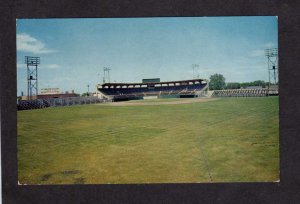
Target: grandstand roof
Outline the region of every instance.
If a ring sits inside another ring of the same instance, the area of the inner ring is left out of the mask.
[[[155,82],[139,83],[111,83],[97,84],[100,85],[104,86],[109,85],[109,86],[112,85],[118,86],[121,85],[119,86],[126,85],[139,85],[154,84],[169,84],[178,83],[182,83],[186,82],[186,83],[190,82],[194,82],[196,81],[201,82],[206,80],[203,79],[192,79],[190,80],[171,81],[159,82]]]

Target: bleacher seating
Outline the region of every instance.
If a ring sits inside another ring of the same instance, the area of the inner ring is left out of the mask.
[[[49,102],[45,100],[41,99],[39,99],[35,100],[23,101],[22,100],[17,103],[17,110],[21,110],[36,109],[48,107],[50,106]]]
[[[278,89],[269,89],[268,91],[268,88],[261,88],[259,89],[237,89],[219,90],[214,90],[211,96],[214,97],[260,97],[270,95],[278,95]]]
[[[90,104],[101,103],[110,102],[110,100],[105,99],[101,99],[97,97],[93,96],[90,96],[86,97],[75,97],[57,98],[41,99],[31,100],[27,100],[29,101],[23,100],[17,101],[17,110],[24,110],[37,109],[51,107],[57,107],[64,106],[77,105]]]

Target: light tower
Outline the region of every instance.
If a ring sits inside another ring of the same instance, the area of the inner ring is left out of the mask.
[[[278,49],[276,48],[268,48],[270,49],[265,49],[265,56],[267,57],[268,63],[268,69],[269,79],[268,92],[268,96],[269,94],[270,84],[273,82],[275,86],[276,86],[279,80],[278,79]]]
[[[103,68],[104,72],[103,83],[107,82],[110,83],[110,78],[109,71],[112,69],[109,67],[105,67]]]
[[[33,98],[33,94],[35,94],[37,98],[38,92],[38,66],[40,63],[40,57],[37,57],[25,56],[25,62],[27,66],[27,84],[28,84],[27,88],[27,92],[28,100],[32,100]]]
[[[87,86],[87,96],[89,96],[89,83]]]
[[[196,71],[197,73],[199,69],[199,65],[198,64],[194,64],[192,65],[193,71],[193,79],[198,78],[199,78],[199,75],[196,75]]]

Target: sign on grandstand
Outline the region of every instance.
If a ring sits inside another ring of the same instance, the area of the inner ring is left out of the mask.
[[[152,78],[150,79],[142,79],[142,83],[149,83],[156,82],[160,82],[160,78]]]

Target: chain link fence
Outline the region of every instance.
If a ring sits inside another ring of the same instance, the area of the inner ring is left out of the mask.
[[[59,98],[42,99],[30,100],[19,100],[17,103],[17,110],[23,110],[38,109],[50,107],[55,107],[68,106],[77,105],[92,104],[101,103],[112,102],[111,100],[107,99],[101,99],[97,97],[91,96],[87,97],[79,97]]]

